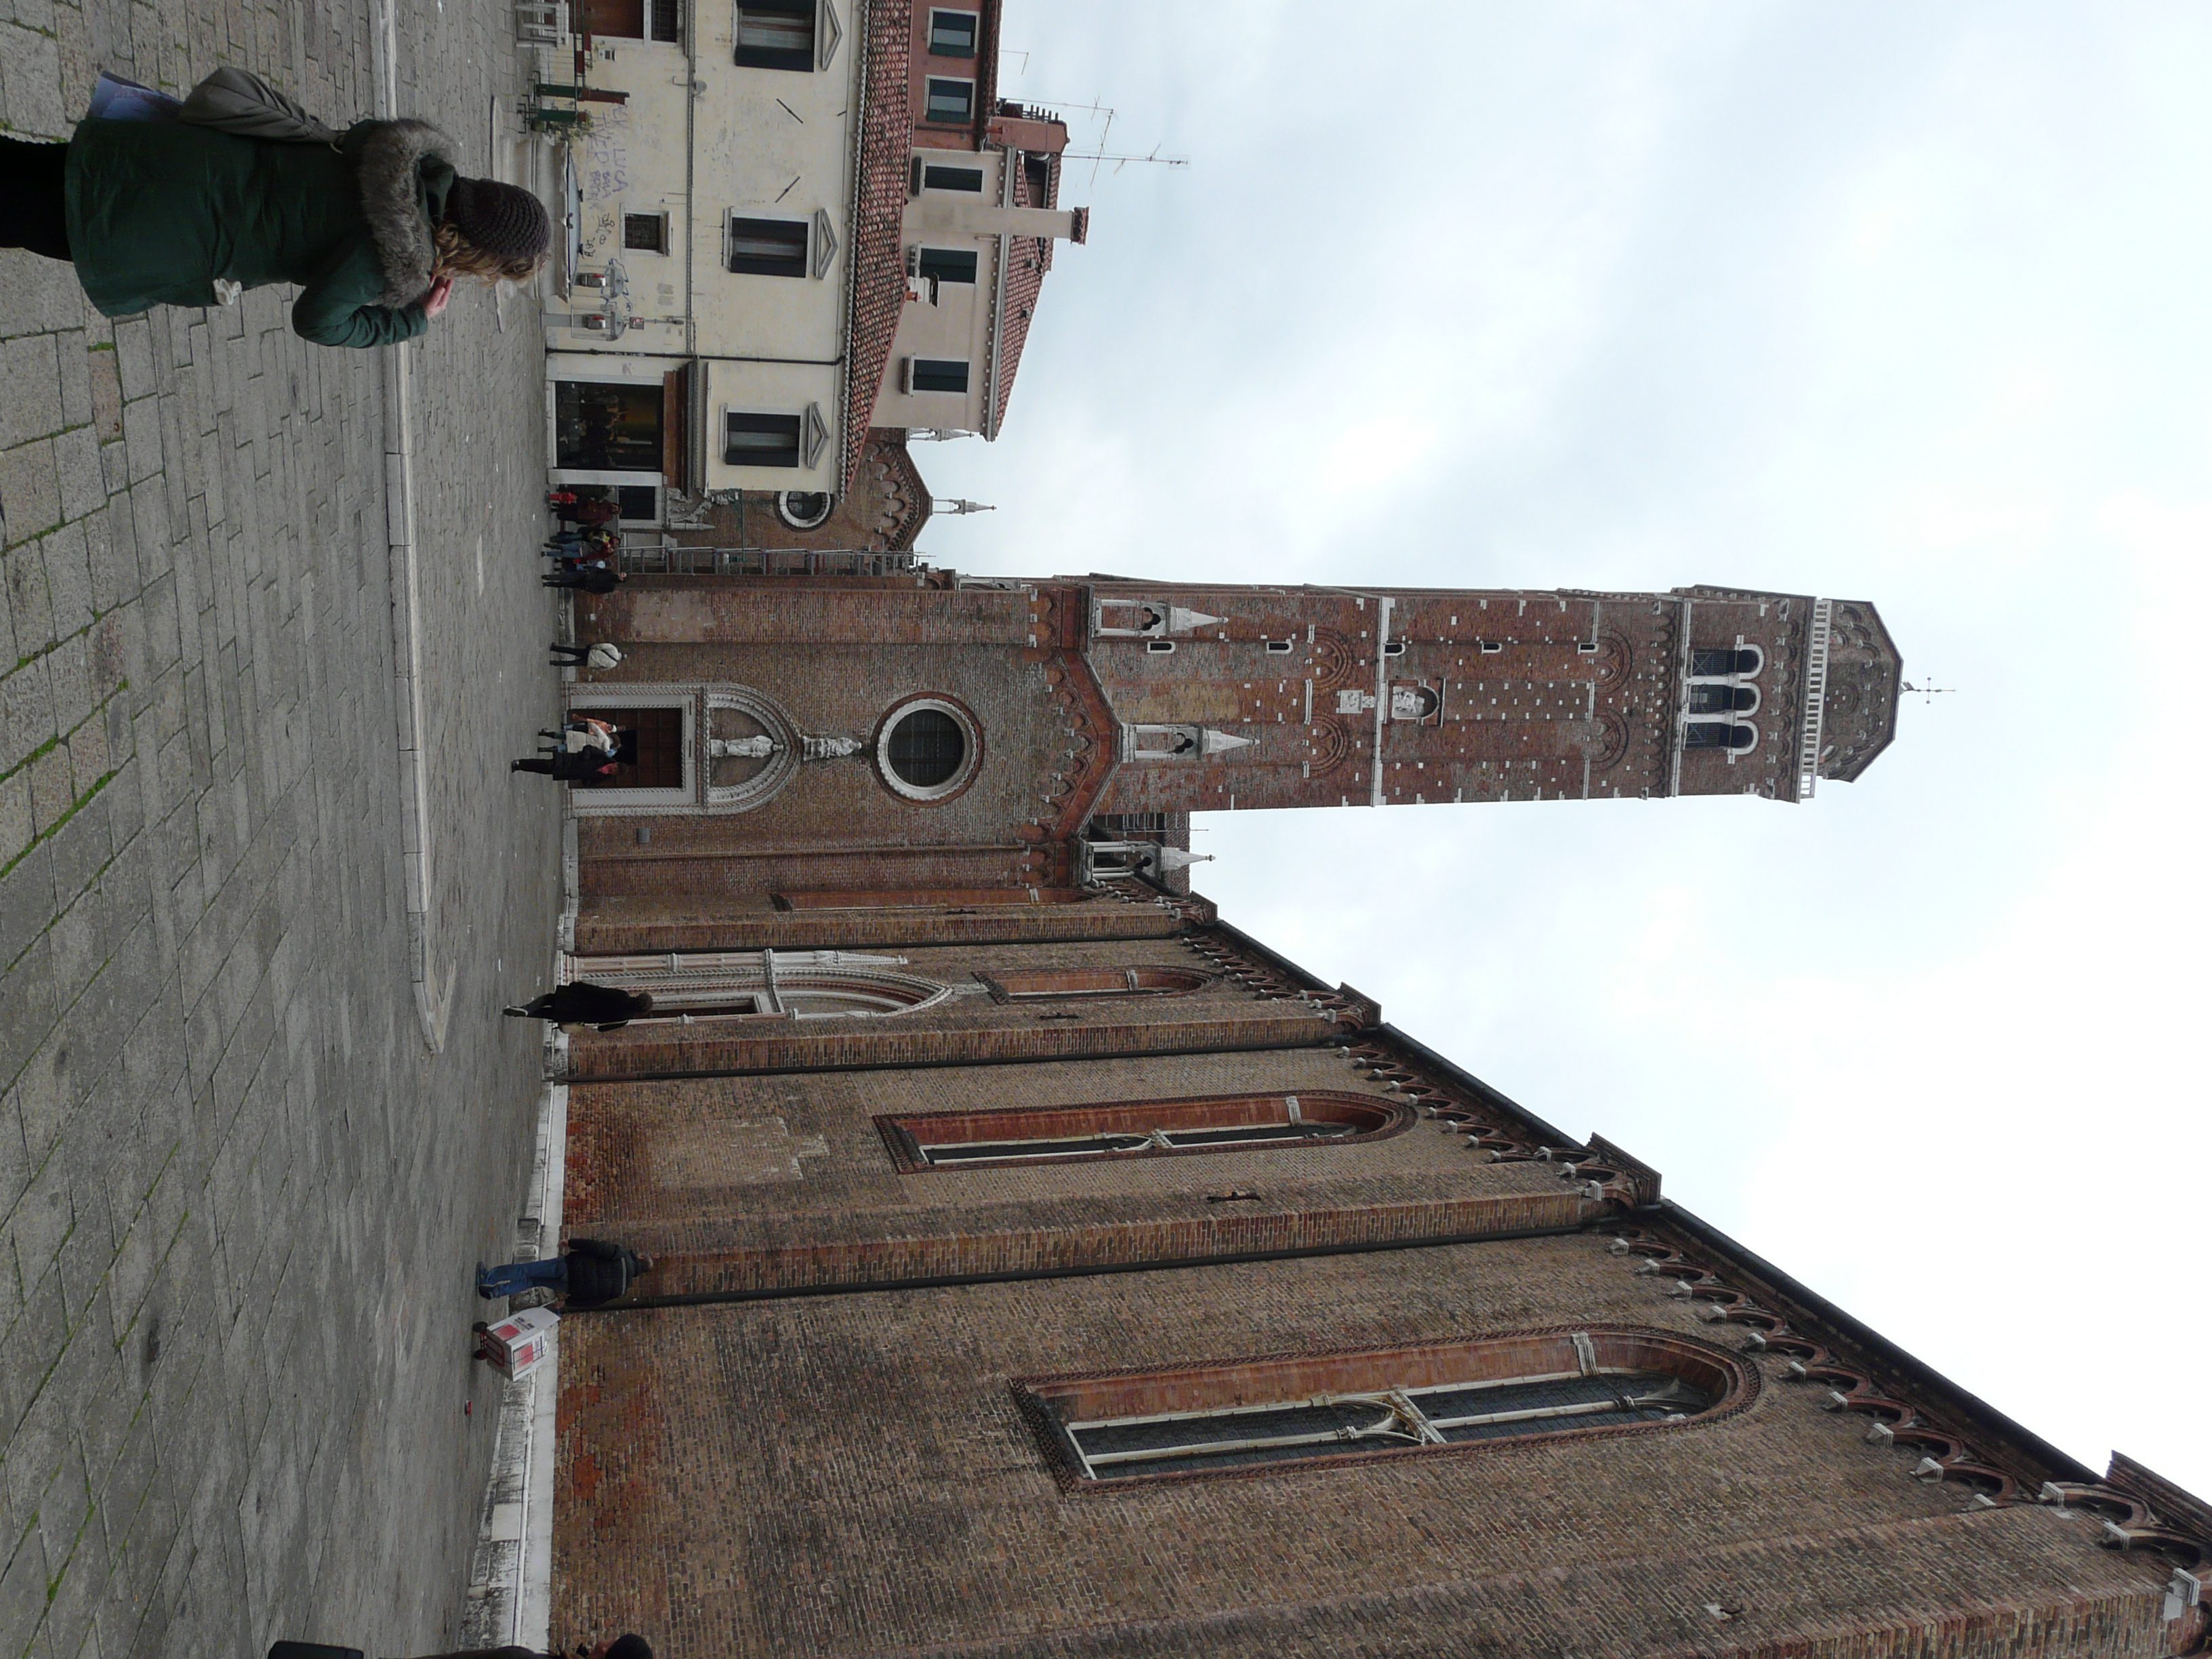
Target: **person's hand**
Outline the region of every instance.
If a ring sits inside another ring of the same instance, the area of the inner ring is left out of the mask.
[[[449,303],[453,288],[453,279],[449,276],[441,276],[432,283],[422,302],[426,318],[434,319],[441,315]]]

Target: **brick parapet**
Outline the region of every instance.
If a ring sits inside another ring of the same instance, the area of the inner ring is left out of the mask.
[[[717,914],[705,902],[670,900],[656,905],[626,898],[616,903],[597,896],[585,900],[577,921],[577,950],[583,953],[919,946],[941,945],[1013,945],[1060,941],[1156,939],[1172,936],[1186,925],[1170,907],[1098,900],[1074,905],[1006,906],[988,910],[902,908],[800,913],[733,905]]]
[[[619,1032],[590,1035],[571,1043],[568,1075],[570,1081],[1029,1062],[1091,1057],[1206,1053],[1272,1048],[1324,1040],[1333,1027],[1315,1012],[1273,1003],[1246,1012],[1172,1023],[1025,1024],[1013,1021],[952,1030],[866,1026],[852,1021],[817,1022],[837,1029],[810,1029],[794,1023],[737,1035],[707,1034],[701,1026],[633,1025]]]
[[[1027,1206],[1028,1221],[958,1212],[954,1228],[916,1231],[913,1217],[813,1218],[817,1229],[833,1223],[842,1236],[807,1237],[788,1221],[747,1225],[708,1220],[634,1224],[623,1229],[624,1242],[653,1257],[655,1269],[640,1283],[637,1300],[648,1307],[666,1298],[748,1297],[896,1285],[1055,1275],[1301,1255],[1400,1248],[1515,1236],[1582,1226],[1607,1213],[1607,1206],[1563,1191],[1450,1196],[1419,1202],[1374,1201],[1345,1207],[1279,1209],[1237,1203],[1235,1182],[1199,1182],[1185,1198],[1083,1207],[1138,1212],[1117,1219],[1077,1219],[1066,1206]]]

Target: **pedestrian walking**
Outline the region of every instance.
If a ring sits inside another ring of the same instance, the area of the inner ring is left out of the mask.
[[[634,745],[626,745],[624,740],[628,733],[607,722],[587,717],[571,721],[564,730],[541,730],[539,736],[550,739],[560,751],[574,754],[593,753],[618,759],[625,758],[625,747],[634,750]]]
[[[584,1309],[598,1307],[624,1296],[640,1274],[652,1270],[653,1259],[612,1243],[586,1238],[571,1238],[562,1256],[508,1264],[478,1270],[477,1295],[487,1299],[514,1297],[532,1289],[550,1288],[559,1293],[555,1305]]]
[[[591,562],[611,563],[623,544],[618,533],[602,528],[587,530],[559,532],[550,537],[541,550],[543,556],[563,560],[574,563]]]
[[[276,283],[300,283],[290,324],[301,337],[327,346],[368,347],[417,337],[447,306],[456,278],[527,280],[544,264],[551,246],[550,220],[535,195],[517,186],[457,173],[453,141],[427,121],[363,120],[338,135],[256,76],[223,70],[160,118],[86,118],[66,143],[37,143],[0,137],[0,244],[73,264],[85,295],[105,316],[126,316],[157,305],[201,307],[234,302],[241,290]]]
[[[604,1032],[619,1029],[633,1018],[649,1013],[654,1006],[652,995],[586,981],[571,981],[538,996],[527,1005],[509,1006],[502,1011],[507,1017],[545,1019],[559,1024],[592,1024]]]
[[[542,584],[549,587],[569,589],[599,595],[609,593],[628,579],[624,573],[599,564],[568,568],[541,576]]]
[[[570,644],[556,641],[549,645],[551,659],[549,665],[583,667],[603,672],[617,666],[623,659],[623,653],[612,643]]]
[[[568,752],[565,751],[513,760],[510,764],[510,773],[526,773],[551,777],[559,781],[585,783],[611,778],[617,769],[619,757],[594,751]]]
[[[606,497],[585,497],[571,495],[567,501],[555,501],[552,504],[557,517],[586,530],[614,525],[621,514],[618,501]]]

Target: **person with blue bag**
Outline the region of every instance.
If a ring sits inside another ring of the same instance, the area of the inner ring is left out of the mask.
[[[300,284],[290,321],[296,334],[324,346],[370,347],[415,338],[447,307],[456,278],[527,280],[543,266],[552,246],[550,217],[534,194],[513,185],[459,174],[449,138],[427,121],[362,120],[339,134],[258,76],[231,68],[212,74],[181,102],[106,76],[89,115],[65,143],[27,143],[0,135],[0,245],[72,263],[87,296],[105,316],[123,317],[160,305],[197,307],[232,303],[241,290],[277,282]]]

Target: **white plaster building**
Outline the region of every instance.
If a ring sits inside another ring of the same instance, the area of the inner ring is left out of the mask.
[[[997,0],[574,0],[571,20],[587,89],[625,100],[582,102],[590,125],[567,149],[567,237],[547,321],[549,448],[556,480],[620,489],[627,520],[658,521],[668,492],[775,491],[795,499],[834,498],[851,479],[872,424],[996,434],[1054,240],[1084,237],[1086,214],[1056,207],[1064,124],[996,100]]]

